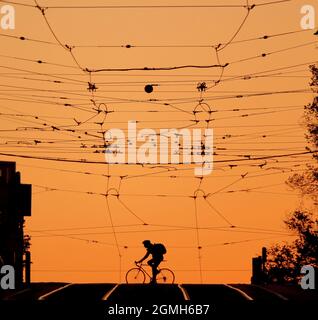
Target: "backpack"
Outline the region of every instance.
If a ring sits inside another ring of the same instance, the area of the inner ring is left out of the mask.
[[[164,245],[160,243],[156,244],[154,244],[154,252],[158,254],[162,255],[167,253],[167,251]]]

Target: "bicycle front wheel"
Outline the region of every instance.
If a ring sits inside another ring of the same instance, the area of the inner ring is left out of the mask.
[[[164,268],[159,270],[161,271],[158,273],[156,278],[157,282],[157,283],[164,284],[173,284],[175,280],[175,276],[173,272],[170,269]]]
[[[146,277],[144,272],[139,268],[131,268],[126,274],[126,283],[145,283],[145,281]]]

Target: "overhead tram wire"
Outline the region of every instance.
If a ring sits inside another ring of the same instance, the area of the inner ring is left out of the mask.
[[[101,45],[74,45],[75,48],[122,48],[126,49],[141,48],[194,48],[214,48],[219,45],[222,46],[226,43],[222,43],[220,44],[162,44],[140,45],[131,44],[115,45],[114,44],[108,45],[105,44]],[[241,40],[235,40],[228,44],[229,45],[255,41],[260,40],[267,40],[276,37],[291,35],[311,31],[313,30],[305,29],[300,29],[302,30],[291,31],[274,34],[265,35]]]
[[[60,228],[28,229],[28,231],[36,233],[47,232],[54,232],[73,231],[88,230],[111,229],[112,227],[108,225],[103,226],[75,227]],[[155,227],[176,228],[180,228],[193,230],[194,226],[188,225],[156,224],[147,224],[149,225],[141,224],[120,224],[113,227],[118,228],[123,228],[138,227],[142,228]],[[280,229],[282,230],[274,229],[264,228],[248,226],[242,226],[238,225],[240,226],[235,226],[235,229],[239,229],[246,230],[256,231],[273,232],[279,234],[286,234],[286,230]],[[209,228],[214,229],[224,229],[229,228],[229,226],[209,226]],[[230,225],[230,229],[233,227]]]
[[[170,44],[154,45],[156,44],[150,45],[135,45],[131,44],[119,45],[73,45],[74,49],[79,48],[123,48],[127,49],[134,48],[213,48],[219,45],[222,46],[226,43],[219,44]],[[313,32],[309,29],[302,29],[298,30],[295,30],[273,34],[266,34],[261,36],[240,40],[236,40],[232,41],[229,45],[237,44],[247,42],[261,40],[267,40],[272,38],[291,35],[300,33]],[[4,34],[0,34],[0,36],[4,37],[13,38],[18,40],[25,41],[37,42],[41,44],[47,44],[56,46],[60,44],[57,43],[38,39],[31,38],[24,36],[19,36]]]
[[[80,64],[77,59],[74,55],[72,51],[72,46],[66,45],[63,44],[57,36],[48,20],[45,11],[48,9],[45,7],[41,7],[38,2],[37,0],[33,0],[35,4],[35,8],[39,9],[46,24],[56,41],[61,47],[62,48],[68,52],[69,52],[70,55],[78,68],[84,72],[86,72],[85,71]]]
[[[81,160],[71,159],[56,158],[42,157],[36,157],[25,155],[21,155],[5,153],[0,153],[0,155],[10,157],[24,158],[50,161],[65,162],[73,163],[94,164],[107,165],[107,163],[99,161],[90,161],[85,159]],[[219,160],[215,160],[214,163],[236,162],[248,161],[255,160],[261,160],[266,159],[277,158],[293,156],[309,154],[313,154],[318,152],[318,150],[314,150],[312,151],[297,152],[295,153],[282,154],[267,156],[257,157],[242,159]],[[129,163],[124,163],[127,164]]]
[[[196,9],[219,8],[245,8],[245,5],[230,4],[220,5],[206,5],[197,4],[193,5],[91,5],[81,6],[77,5],[71,6],[65,5],[67,6],[46,6],[45,9]],[[253,5],[256,7],[260,6],[264,6],[280,4],[292,1],[290,0],[278,0],[274,1],[269,1],[262,3]],[[34,5],[22,3],[15,1],[10,1],[4,0],[1,2],[12,4],[28,7],[38,8],[38,4]]]
[[[268,232],[257,230],[237,230],[240,228],[234,228],[228,227],[224,228],[218,227],[209,227],[211,226],[203,227],[184,227],[180,227],[155,229],[150,229],[147,227],[143,227],[144,230],[120,230],[116,231],[116,234],[135,234],[142,233],[165,232],[173,232],[178,231],[183,232],[196,231],[197,229],[201,231],[234,233],[255,234],[273,235],[280,236],[293,236],[293,234],[285,232],[276,232],[268,231]],[[78,236],[101,235],[111,235],[114,233],[111,231],[90,232],[72,233],[54,234],[36,235],[32,236],[35,238],[54,237],[63,237],[70,236],[74,237]]]

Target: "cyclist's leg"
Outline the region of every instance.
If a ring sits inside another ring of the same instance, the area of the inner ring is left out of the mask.
[[[156,277],[159,272],[157,268],[158,268],[159,264],[161,263],[163,259],[159,258],[154,258],[156,259],[151,259],[153,260],[152,265],[152,270],[153,278],[152,280],[155,284],[156,282]]]
[[[156,270],[156,267],[154,267],[155,263],[155,259],[151,259],[147,261],[147,263],[152,269],[152,274],[151,283],[155,283],[156,282],[155,277],[156,272],[153,271]]]

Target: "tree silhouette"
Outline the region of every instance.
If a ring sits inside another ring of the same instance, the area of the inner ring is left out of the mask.
[[[312,204],[311,210],[303,209],[295,210],[284,222],[287,227],[290,231],[294,232],[297,237],[291,244],[278,244],[271,247],[268,251],[268,258],[267,267],[269,280],[280,282],[298,282],[300,275],[300,270],[303,265],[312,265],[317,268],[318,266],[318,218],[317,216],[318,202],[318,105],[318,96],[316,96],[311,103],[305,106],[304,117],[307,129],[306,139],[311,147],[306,147],[313,152],[314,164],[307,165],[305,172],[292,175],[286,182],[289,186],[301,193],[302,197],[311,200]],[[312,78],[310,84],[314,93],[318,93],[318,67],[313,64],[310,68],[312,74]]]
[[[300,191],[303,196],[309,196],[313,200],[315,205],[317,205],[318,197],[318,132],[318,96],[316,96],[311,103],[305,106],[304,116],[306,124],[307,130],[306,139],[313,148],[307,147],[307,149],[313,151],[313,159],[316,160],[314,165],[308,165],[307,169],[304,173],[300,174],[295,174],[290,177],[287,182],[288,185],[297,190]],[[312,73],[312,78],[310,84],[314,93],[318,94],[318,70],[317,66],[311,65],[310,69]]]

